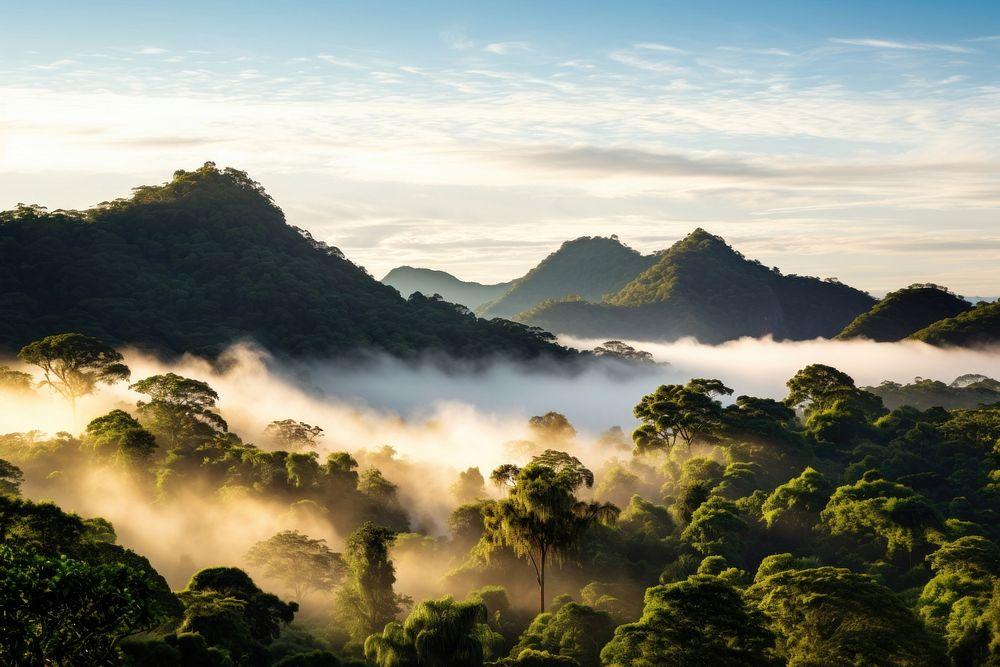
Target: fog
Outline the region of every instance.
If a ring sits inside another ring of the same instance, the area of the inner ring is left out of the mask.
[[[738,393],[783,398],[786,380],[809,363],[826,363],[849,373],[860,384],[876,384],[885,379],[906,382],[917,376],[949,381],[966,372],[1000,377],[1000,350],[944,350],[916,342],[894,343],[811,341],[793,343],[746,339],[718,346],[701,345],[693,341],[656,344],[633,341],[634,346],[651,352],[660,365],[630,369],[616,362],[573,364],[565,368],[497,362],[476,371],[386,359],[361,364],[320,361],[287,365],[250,346],[234,346],[216,365],[191,357],[170,364],[129,349],[124,352],[134,380],[169,371],[208,382],[220,394],[219,411],[243,440],[265,447],[264,428],[271,421],[289,418],[321,426],[326,431],[319,444],[321,457],[332,451],[350,451],[364,467],[375,464],[396,485],[413,527],[435,537],[447,533],[446,517],[457,503],[448,490],[460,471],[477,465],[486,477],[498,463],[522,463],[545,445],[528,427],[528,418],[551,411],[563,413],[579,432],[574,442],[560,443],[597,471],[610,458],[624,452],[598,444],[600,433],[617,424],[627,432],[635,425],[630,412],[638,399],[661,383],[685,382],[692,377],[717,377]],[[154,502],[119,471],[97,465],[60,473],[60,479],[25,479],[24,492],[31,498],[52,498],[69,510],[112,520],[122,543],[144,554],[178,588],[196,568],[222,564],[244,565],[243,554],[255,542],[288,528],[326,539],[338,551],[344,540],[321,515],[293,511],[285,504],[192,487],[170,503]],[[88,421],[117,407],[133,412],[139,396],[120,383],[79,401],[76,413],[45,388],[25,397],[7,396],[0,401],[0,432],[82,433]],[[461,553],[443,557],[428,546],[425,560],[411,549],[400,559],[401,590],[417,597],[444,592],[435,579],[460,561]],[[602,341],[566,339],[565,343],[588,350]]]

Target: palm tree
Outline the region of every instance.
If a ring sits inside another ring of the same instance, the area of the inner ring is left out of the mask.
[[[478,548],[484,557],[503,546],[511,548],[518,557],[528,559],[534,570],[539,588],[541,614],[546,610],[545,584],[546,568],[550,558],[560,562],[578,546],[587,529],[597,523],[609,524],[616,520],[620,511],[614,504],[581,501],[575,495],[580,486],[593,486],[593,474],[577,459],[563,452],[548,450],[522,468],[511,464],[502,465],[492,472],[491,479],[498,487],[507,489],[507,497],[485,506],[483,511],[485,532]]]

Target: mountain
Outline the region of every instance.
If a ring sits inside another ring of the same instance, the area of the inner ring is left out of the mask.
[[[864,338],[880,342],[899,341],[940,320],[954,317],[973,308],[966,300],[938,286],[915,284],[888,294],[870,309],[856,318],[837,335],[838,339]]]
[[[699,228],[657,257],[655,263],[601,303],[592,303],[577,299],[551,300],[519,315],[518,320],[558,333],[595,337],[662,340],[693,336],[705,343],[716,343],[744,336],[758,337],[772,334],[777,339],[799,340],[833,336],[855,317],[870,308],[874,301],[869,295],[833,280],[782,274],[740,254],[719,237]]]
[[[546,300],[576,296],[592,301],[597,301],[607,294],[616,292],[656,261],[656,255],[645,256],[619,242],[615,236],[608,238],[594,236],[567,241],[524,276],[514,281],[508,291],[499,298],[479,309],[483,316],[511,318],[523,311],[534,307]]]
[[[939,346],[959,346],[966,347],[988,345],[1000,343],[1000,300],[992,303],[982,303],[956,316],[938,321],[914,333],[909,337]]]
[[[907,405],[922,411],[935,407],[940,407],[950,410],[960,410],[976,409],[982,406],[1000,404],[1000,382],[983,375],[971,374],[958,377],[949,384],[930,379],[915,378],[913,382],[906,385],[886,380],[876,387],[862,387],[880,397],[887,409],[894,410]]]
[[[511,282],[484,285],[480,283],[463,281],[444,271],[404,266],[392,269],[380,282],[394,288],[405,298],[418,291],[426,296],[439,295],[446,301],[463,305],[472,310],[476,310],[481,306],[502,296],[511,287]]]
[[[315,356],[340,354],[362,350],[382,351],[403,357],[442,351],[467,359],[499,354],[520,358],[570,355],[546,334],[512,322],[482,320],[447,303],[418,295],[406,301],[392,288],[378,282],[335,249],[286,224],[283,213],[259,185],[242,172],[208,163],[197,171],[178,171],[168,184],[135,188],[133,197],[107,202],[87,211],[48,211],[35,205],[0,213],[0,338],[0,349],[11,352],[28,342],[57,332],[78,331],[117,345],[130,344],[162,352],[214,355],[235,341],[251,339],[280,355]]]

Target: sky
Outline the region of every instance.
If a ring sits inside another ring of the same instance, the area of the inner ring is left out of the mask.
[[[0,1],[0,210],[20,202],[79,209],[128,194],[133,186],[166,182],[176,169],[195,169],[207,160],[246,171],[268,190],[293,224],[338,247],[377,277],[402,264],[444,269],[470,281],[493,282],[517,278],[570,237],[614,234],[643,253],[663,249],[697,226],[723,236],[743,253],[789,273],[834,277],[877,294],[915,282],[936,282],[968,296],[1000,294],[1000,2],[791,2],[304,2],[22,2]]]

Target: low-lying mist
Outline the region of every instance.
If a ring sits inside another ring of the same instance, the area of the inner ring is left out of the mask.
[[[244,441],[268,448],[263,429],[272,421],[291,418],[324,428],[318,452],[348,451],[355,455],[362,469],[373,465],[399,487],[399,498],[414,528],[435,537],[447,533],[447,517],[458,503],[449,491],[460,471],[477,466],[485,477],[501,462],[525,463],[533,451],[523,443],[536,439],[536,450],[545,447],[527,425],[529,417],[555,411],[564,414],[579,433],[572,442],[559,443],[597,471],[611,457],[629,457],[627,449],[601,443],[600,434],[616,424],[628,433],[635,424],[630,411],[641,396],[663,383],[684,382],[693,377],[719,378],[739,394],[783,398],[786,380],[809,363],[827,363],[852,375],[859,384],[877,384],[883,380],[908,381],[917,376],[949,381],[964,372],[1000,376],[1000,350],[945,350],[917,342],[895,343],[813,341],[793,343],[746,339],[716,347],[690,341],[658,344],[635,342],[634,347],[650,351],[661,365],[631,368],[610,360],[565,369],[499,361],[474,371],[381,358],[364,364],[327,361],[286,365],[251,347],[234,346],[216,366],[192,357],[170,364],[133,350],[124,352],[134,380],[168,371],[206,381],[220,394],[219,411]],[[97,465],[65,476],[66,484],[25,479],[25,495],[39,500],[38,489],[67,509],[88,516],[104,516],[115,525],[121,543],[142,553],[178,588],[196,568],[221,564],[244,565],[244,553],[254,543],[289,528],[326,540],[338,551],[344,542],[328,522],[307,512],[296,512],[280,502],[202,492],[195,488],[168,503],[153,501],[120,471]],[[140,396],[122,384],[106,387],[79,401],[75,415],[67,404],[43,388],[28,396],[4,398],[0,406],[0,433],[35,431],[80,435],[89,421],[117,407],[132,412]],[[444,592],[427,572],[445,573],[450,562],[429,551],[436,568],[411,553],[400,559],[400,590],[417,598]],[[602,341],[564,340],[584,350]]]

